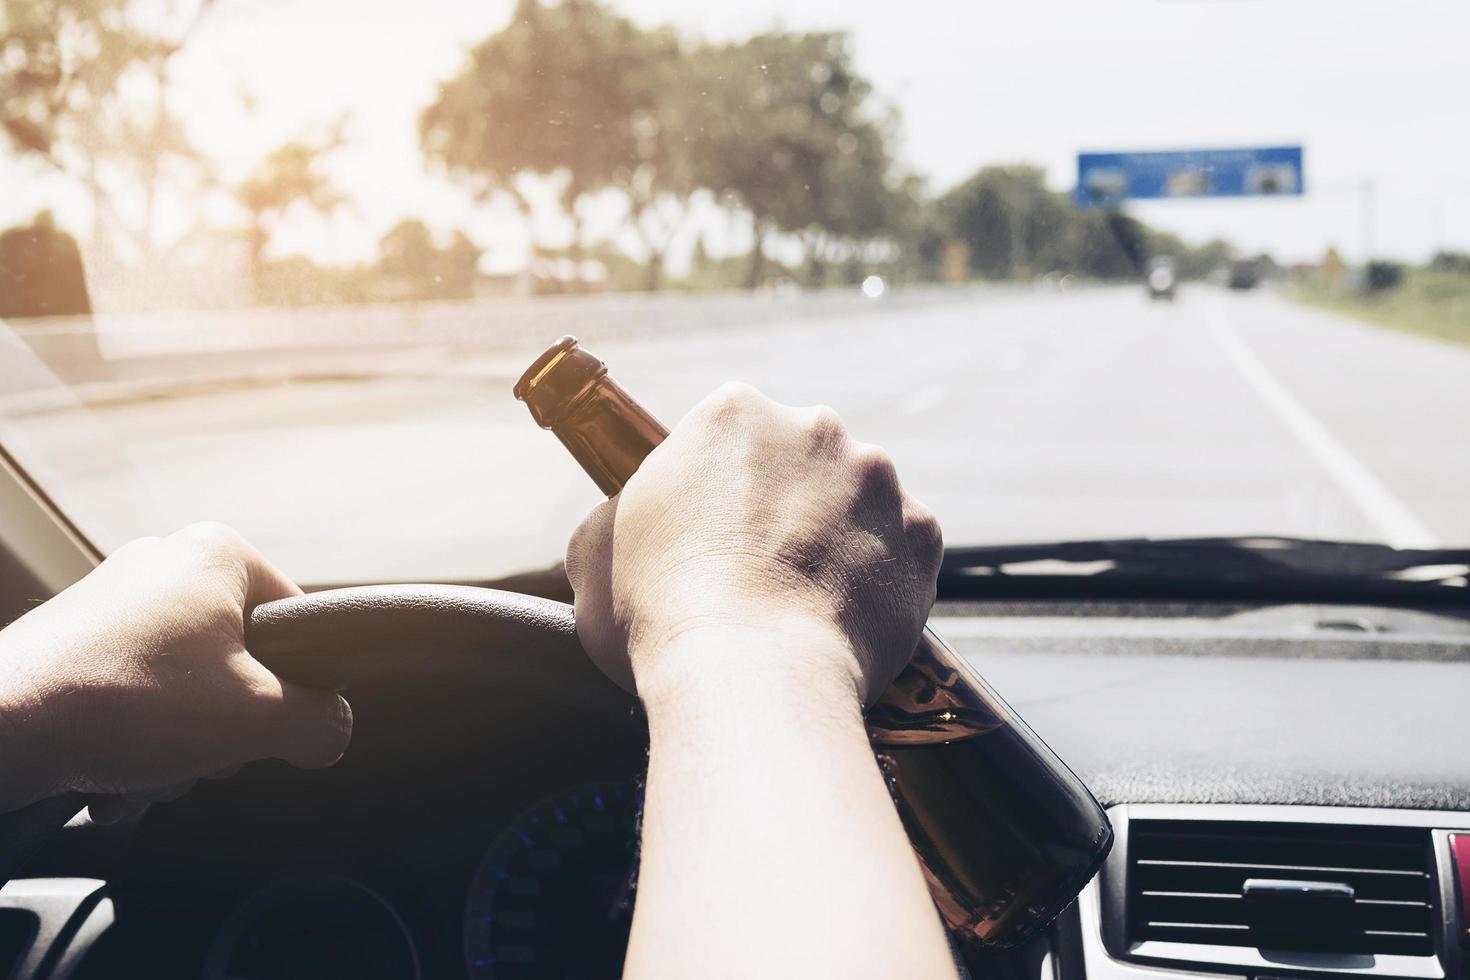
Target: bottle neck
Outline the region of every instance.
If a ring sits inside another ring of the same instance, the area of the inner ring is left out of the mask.
[[[605,374],[587,385],[564,414],[549,427],[603,492],[610,497],[619,492],[649,454],[668,435],[668,430],[615,382]]]

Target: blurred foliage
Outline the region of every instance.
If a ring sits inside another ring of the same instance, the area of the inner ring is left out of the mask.
[[[288,213],[297,208],[306,209],[321,215],[329,215],[349,202],[347,197],[325,172],[325,159],[342,144],[346,120],[344,116],[324,135],[292,141],[275,150],[257,165],[235,190],[236,199],[251,217],[248,232],[252,278],[258,297],[264,289],[262,279],[266,251],[273,233]]]
[[[1295,286],[1292,294],[1300,301],[1361,320],[1441,340],[1470,345],[1470,275],[1435,267],[1432,263],[1428,268],[1404,268],[1400,285],[1392,289],[1370,292],[1347,283],[1333,285],[1319,275],[1306,277]]]
[[[1447,251],[1440,251],[1433,256],[1428,267],[1434,271],[1455,274],[1465,276],[1470,276],[1470,253]]]
[[[483,251],[459,231],[453,232],[447,244],[440,246],[427,226],[417,219],[404,219],[380,240],[380,273],[397,286],[403,299],[466,299],[474,295],[477,264]]]
[[[263,259],[254,271],[253,284],[257,304],[281,306],[347,305],[381,301],[388,298],[382,291],[383,278],[377,265],[371,264],[323,266],[303,256],[291,256],[280,259]]]
[[[870,84],[853,68],[847,35],[839,33],[768,33],[732,45],[704,47],[693,54],[694,86],[708,113],[693,140],[696,178],[721,200],[748,213],[754,242],[745,286],[755,287],[766,279],[765,252],[768,239],[778,231],[799,237],[805,248],[809,278],[820,279],[825,262],[848,257],[862,245],[882,237],[905,217],[914,200],[914,186],[896,172],[890,148],[897,118],[873,109]]]
[[[1102,279],[1137,278],[1150,256],[1167,255],[1176,258],[1181,278],[1201,278],[1227,262],[1232,252],[1228,243],[1216,240],[1195,249],[1174,235],[1158,232],[1124,213],[1079,209],[1068,194],[1047,189],[1044,169],[1026,164],[984,167],[935,201],[929,216],[930,227],[912,246],[930,266],[931,277],[937,277],[939,242],[957,239],[967,247],[971,275],[987,279],[1015,279],[1056,272]]]
[[[191,145],[182,123],[169,104],[169,64],[211,5],[211,0],[0,0],[0,129],[14,149],[74,178],[87,190],[94,212],[92,243],[95,247],[146,255],[153,251],[156,202],[163,192],[187,197],[208,187],[215,178],[209,161]]]
[[[1386,292],[1397,288],[1403,283],[1405,271],[1402,264],[1384,260],[1372,260],[1366,264],[1364,274],[1364,288],[1370,293]]]
[[[1062,272],[1095,279],[1136,279],[1150,256],[1172,255],[1183,278],[1205,277],[1235,257],[1221,240],[1195,247],[1119,212],[1079,209],[1033,165],[987,166],[937,197],[899,163],[900,120],[859,71],[846,33],[771,31],[728,43],[693,42],[668,29],[644,29],[597,0],[517,0],[510,22],[472,48],[457,73],[442,81],[419,117],[418,138],[429,165],[472,190],[479,200],[510,199],[531,231],[534,268],[600,263],[606,278],[560,277],[566,289],[736,288],[796,282],[809,288],[852,286],[873,272],[894,283],[962,279],[1017,279]],[[11,147],[77,179],[91,196],[95,216],[89,245],[119,244],[141,263],[153,258],[155,202],[166,192],[200,215],[205,194],[226,190],[245,216],[250,278],[256,303],[463,299],[483,288],[523,288],[477,275],[480,248],[460,230],[442,238],[412,217],[382,236],[380,262],[334,269],[271,254],[284,226],[298,218],[326,219],[352,203],[331,176],[331,155],[343,144],[346,120],[278,147],[235,186],[224,189],[172,110],[169,63],[215,0],[0,0],[0,124]],[[690,225],[720,211],[738,216],[750,231],[746,256],[712,256]],[[672,248],[696,240],[689,271],[670,283],[666,265]],[[589,241],[588,216],[615,221],[619,227]]]
[[[509,194],[529,220],[533,210],[523,176],[549,177],[557,181],[560,206],[574,224],[572,250],[582,248],[582,199],[611,186],[632,184],[643,154],[666,148],[666,140],[639,140],[640,126],[653,117],[656,70],[644,71],[645,55],[672,40],[655,41],[593,0],[565,0],[550,8],[534,0],[519,0],[509,25],[474,48],[460,74],[440,85],[436,100],[420,116],[420,138],[427,158],[473,186],[484,198],[497,193]]]
[[[644,288],[657,288],[666,251],[689,214],[691,199],[701,190],[749,215],[754,240],[746,285],[764,281],[766,242],[780,232],[800,238],[813,276],[826,264],[864,250],[902,221],[916,201],[915,185],[895,172],[890,147],[897,119],[872,107],[871,86],[852,67],[849,42],[843,33],[766,33],[735,44],[686,47],[668,30],[643,31],[592,0],[566,0],[555,6],[521,0],[509,25],[474,48],[460,74],[441,85],[437,97],[421,116],[420,135],[426,157],[486,196],[509,194],[529,221],[535,212],[527,178],[553,179],[562,215],[573,224],[571,255],[581,256],[583,199],[608,188],[621,192],[627,204],[627,225],[638,235],[648,256]]]
[[[13,228],[0,233],[0,319],[59,315],[66,316],[85,315],[91,312],[82,260],[75,240],[68,234],[56,228],[51,212],[43,211],[36,215],[29,225]]]

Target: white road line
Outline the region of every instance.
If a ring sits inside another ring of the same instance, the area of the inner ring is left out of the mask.
[[[919,415],[939,405],[948,394],[948,386],[941,384],[932,384],[915,390],[904,397],[899,404],[899,410],[906,415]]]
[[[1398,548],[1431,548],[1435,546],[1434,535],[1372,472],[1335,438],[1271,373],[1241,339],[1221,306],[1215,304],[1209,308],[1209,327],[1212,337],[1242,376],[1318,463],[1383,535],[1386,543]]]

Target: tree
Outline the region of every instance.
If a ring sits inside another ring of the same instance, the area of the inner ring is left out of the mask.
[[[74,239],[56,227],[50,211],[40,211],[29,225],[9,229],[0,234],[0,319],[45,316],[73,316],[90,314],[91,310],[80,253]]]
[[[325,158],[343,143],[344,116],[324,136],[303,138],[283,145],[261,161],[234,192],[239,202],[250,214],[250,224],[247,234],[257,303],[264,299],[263,282],[264,254],[273,234],[287,213],[303,207],[322,215],[329,215],[348,201],[324,170]]]
[[[213,183],[213,169],[191,145],[182,124],[170,106],[170,63],[210,7],[213,0],[0,0],[0,128],[14,148],[79,181],[90,195],[93,211],[92,243],[97,249],[124,250],[146,255],[155,250],[154,219],[159,196],[166,191],[199,195]]]
[[[1204,278],[1220,267],[1227,265],[1233,252],[1233,247],[1226,241],[1216,238],[1196,247],[1187,247],[1180,255],[1179,273],[1181,278]]]
[[[797,232],[806,252],[807,280],[812,287],[826,284],[828,267],[837,262],[843,266],[843,282],[861,281],[866,263],[884,253],[890,259],[900,243],[912,235],[923,186],[917,178],[898,173],[890,156],[891,132],[896,129],[896,120],[887,119],[880,123],[855,118],[835,140],[835,150],[822,160],[817,183],[811,188],[811,222]]]
[[[807,234],[809,248],[822,237],[864,237],[881,229],[890,174],[886,130],[874,116],[869,101],[872,86],[853,69],[847,36],[840,33],[768,33],[731,45],[704,48],[694,53],[698,92],[707,107],[701,130],[693,138],[697,181],[750,214],[753,239],[747,286],[758,286],[764,278],[765,245],[773,233]]]
[[[483,251],[459,231],[455,231],[447,245],[441,247],[428,227],[418,219],[404,219],[380,239],[380,269],[383,275],[406,284],[414,299],[463,299],[473,296],[477,264]]]
[[[583,241],[582,202],[586,197],[615,184],[629,185],[638,160],[638,121],[653,112],[649,87],[640,83],[644,47],[639,29],[593,0],[565,0],[549,8],[534,0],[518,0],[509,25],[474,48],[459,75],[440,85],[436,100],[420,115],[420,139],[427,158],[471,185],[482,198],[508,193],[529,223],[534,217],[527,178],[540,178],[554,182],[560,207],[573,223],[572,253],[579,256]]]
[[[1044,169],[1031,164],[985,167],[936,202],[948,235],[968,245],[972,273],[987,278],[1005,278],[1022,275],[1037,269],[1067,268],[1073,257],[1064,253],[1067,228],[1074,219],[1074,208],[1058,194],[1046,189]]]
[[[627,197],[627,220],[646,252],[646,274],[643,287],[652,292],[660,288],[667,252],[690,215],[692,198],[699,188],[693,144],[705,127],[706,108],[688,57],[672,30],[647,32],[640,39],[639,68],[633,77],[626,80],[637,94],[632,124],[634,139],[632,165],[620,171],[613,184]]]
[[[1441,250],[1434,254],[1429,264],[1431,269],[1439,272],[1470,276],[1470,253]]]

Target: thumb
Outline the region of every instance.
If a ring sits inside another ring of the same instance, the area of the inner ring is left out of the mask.
[[[335,764],[343,755],[350,741],[353,724],[352,710],[347,701],[338,694],[281,681],[272,675],[275,690],[267,690],[265,697],[263,727],[268,732],[266,754],[302,768],[324,768]]]

